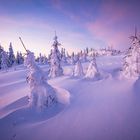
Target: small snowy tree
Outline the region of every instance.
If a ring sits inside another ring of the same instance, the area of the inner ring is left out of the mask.
[[[56,94],[54,89],[47,83],[45,74],[43,72],[40,68],[35,62],[35,58],[33,53],[29,51],[27,51],[27,57],[25,59],[25,63],[29,71],[27,78],[27,80],[30,86],[31,94],[29,96],[29,100],[30,106],[35,108],[41,110],[52,105],[53,104],[57,102]]]
[[[61,66],[61,54],[58,48],[58,46],[61,44],[57,41],[57,37],[55,34],[54,41],[54,42],[52,46],[53,46],[53,47],[50,58],[50,66],[49,77],[53,78],[56,77],[63,75],[63,70]]]
[[[75,56],[74,51],[70,57],[70,64],[74,65],[75,63]]]
[[[2,56],[3,49],[1,45],[0,46],[0,70],[1,68]]]
[[[82,60],[83,62],[87,62],[87,54],[85,49],[82,55]]]
[[[85,78],[90,79],[100,78],[99,77],[100,75],[98,70],[95,57],[91,60],[91,61],[89,65],[86,73]]]
[[[13,50],[12,43],[10,43],[9,48],[9,66],[12,66],[15,61],[15,56]]]
[[[135,36],[131,36],[132,41],[132,45],[127,52],[125,57],[124,58],[124,62],[122,72],[123,75],[128,78],[138,77],[140,74],[140,40],[136,35],[136,34],[135,32]]]
[[[46,56],[44,54],[43,58],[42,62],[43,60],[43,64],[48,64],[48,60]]]
[[[88,56],[89,50],[88,46],[85,50],[85,51]]]
[[[67,60],[65,50],[65,48],[62,48],[61,51],[61,59],[63,64],[67,64]]]
[[[43,64],[43,57],[41,53],[40,52],[38,60],[39,58],[38,62],[39,60],[39,64]]]
[[[79,59],[78,60],[76,64],[73,72],[73,76],[76,77],[83,77],[84,75],[83,68],[81,63]]]
[[[22,53],[17,52],[16,59],[16,63],[19,64],[23,64],[24,60],[23,55],[22,57]]]
[[[8,57],[7,53],[3,50],[1,53],[2,56],[1,61],[1,69],[7,71],[8,69]]]

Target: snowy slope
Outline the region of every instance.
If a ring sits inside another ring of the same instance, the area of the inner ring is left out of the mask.
[[[0,125],[0,138],[3,140],[8,140],[12,139],[19,140],[64,140],[130,140],[139,140],[140,138],[139,129],[140,131],[140,104],[139,100],[140,96],[133,91],[133,85],[136,79],[122,79],[118,78],[117,72],[122,66],[121,62],[122,56],[113,56],[104,57],[106,56],[97,58],[97,64],[100,72],[102,73],[103,77],[101,80],[95,81],[83,79],[74,78],[70,77],[73,66],[66,66],[64,69],[65,76],[60,77],[49,80],[49,82],[52,86],[56,88],[60,96],[59,97],[63,104],[66,105],[53,106],[46,111],[40,114],[34,112],[26,108],[27,102],[27,97],[25,96],[29,94],[29,88],[25,80],[26,71],[24,68],[20,70],[16,71],[12,71],[7,73],[0,73],[0,118],[1,116]],[[82,63],[84,68],[84,73],[88,67],[88,63]],[[6,114],[11,113],[8,115]]]

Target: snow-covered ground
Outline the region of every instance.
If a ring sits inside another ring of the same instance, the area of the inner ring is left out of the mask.
[[[140,96],[137,92],[133,92],[139,90],[133,88],[134,86],[135,79],[126,79],[119,76],[119,71],[122,66],[122,56],[105,56],[97,58],[97,65],[102,78],[98,80],[88,80],[83,77],[81,78],[77,78],[70,76],[75,66],[65,66],[64,69],[64,76],[63,76],[49,80],[48,83],[54,87],[57,91],[59,100],[62,104],[54,105],[44,112],[39,113],[27,108],[28,101],[27,96],[30,92],[29,87],[26,81],[26,70],[24,66],[17,67],[17,72],[11,69],[8,73],[0,72],[0,139],[3,140],[140,140]],[[84,74],[88,68],[89,61],[83,64],[82,62]],[[45,66],[40,67],[45,71],[49,67]]]

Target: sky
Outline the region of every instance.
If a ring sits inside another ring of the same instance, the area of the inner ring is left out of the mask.
[[[59,48],[64,47],[69,52],[76,52],[83,49],[87,47],[97,49],[104,48],[109,46],[113,46],[113,48],[123,50],[129,48],[131,44],[131,39],[130,41],[129,36],[133,35],[135,26],[137,27],[138,31],[140,31],[140,19],[139,15],[140,11],[140,0],[9,0],[0,0],[0,44],[5,48],[3,49],[8,50],[11,41],[15,51],[26,52],[20,43],[19,36],[23,39],[26,48],[32,51],[37,55],[40,53],[44,54],[48,54],[52,46],[54,35],[55,29],[58,37],[58,41],[63,45]]]

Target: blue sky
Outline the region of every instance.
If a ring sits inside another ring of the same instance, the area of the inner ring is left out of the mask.
[[[33,51],[38,55],[41,51],[42,54],[48,54],[50,50],[54,35],[54,31],[56,30],[59,40],[62,45],[67,50],[71,52],[80,50],[86,47],[93,48],[103,48],[111,45],[115,48],[124,50],[129,47],[131,42],[128,37],[134,33],[134,27],[136,26],[140,31],[140,17],[139,19],[140,7],[139,9],[140,2],[135,0],[11,0],[13,1],[5,0],[0,0],[0,42],[3,47],[7,50],[10,42],[12,42],[13,46],[16,51],[24,51],[18,38],[20,35],[24,41],[27,48]]]

